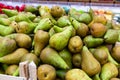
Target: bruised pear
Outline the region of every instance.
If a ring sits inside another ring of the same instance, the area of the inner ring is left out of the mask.
[[[53,17],[57,17],[57,18],[62,16],[64,13],[64,9],[62,7],[55,5],[57,6],[52,6],[51,11],[51,13]]]
[[[34,45],[34,50],[36,55],[39,56],[42,49],[48,44],[49,40],[50,37],[48,32],[42,30],[38,30],[35,34],[34,39],[35,47]]]
[[[83,46],[83,44],[82,39],[78,36],[72,36],[74,37],[70,38],[68,45],[68,49],[72,52],[75,53],[79,53],[81,50]]]
[[[38,80],[55,80],[56,76],[56,71],[54,67],[48,64],[42,64],[44,65],[40,65],[37,70],[37,74]]]

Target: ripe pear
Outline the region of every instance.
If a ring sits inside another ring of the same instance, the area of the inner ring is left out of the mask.
[[[95,49],[94,53],[93,51],[93,56],[101,63],[99,64],[103,64],[102,65],[108,62],[108,55],[105,50],[101,49]]]
[[[73,54],[72,61],[72,62],[75,68],[76,67],[80,68],[81,67],[81,63],[82,59],[81,54],[77,53],[78,54]]]
[[[112,78],[109,80],[120,80],[120,78]]]
[[[61,17],[64,13],[64,9],[62,7],[55,5],[54,7],[53,5],[50,11],[50,12],[53,17],[57,17],[57,18]]]
[[[5,14],[0,14],[0,18],[7,18],[9,17]]]
[[[23,55],[28,53],[28,50],[23,48],[19,48],[17,49],[13,52],[9,54],[2,57],[0,57],[0,61],[1,63],[10,64],[18,64],[23,56]]]
[[[59,51],[64,49],[67,45],[70,38],[72,34],[73,27],[72,26],[68,26],[64,31],[57,33],[50,37],[49,44],[51,47],[57,49],[55,50],[59,50]]]
[[[17,22],[14,21],[13,20],[9,26],[14,28],[15,31],[16,27],[18,27],[19,26]]]
[[[53,26],[48,32],[50,36],[50,37],[54,35],[55,33]]]
[[[107,63],[103,65],[101,70],[100,77],[102,80],[110,80],[112,78],[117,77],[118,73],[118,69],[117,69],[116,65],[110,62]],[[108,74],[109,74],[109,75],[108,76]]]
[[[28,62],[34,61],[35,64],[38,65],[40,61],[40,59],[33,53],[29,53],[22,56],[24,57],[21,58],[21,62],[28,61],[30,61]]]
[[[5,71],[5,74],[9,75],[13,75],[16,70],[17,70],[18,66],[19,65],[12,64],[14,65],[9,65]]]
[[[49,39],[50,37],[48,33],[48,32],[42,30],[38,30],[35,34],[34,39],[34,50],[36,55],[39,56],[40,54],[40,53],[45,46],[49,43]]]
[[[32,13],[37,11],[37,8],[35,6],[31,5],[26,5],[25,8],[26,13],[27,12],[31,12]]]
[[[116,61],[120,62],[120,46],[114,46],[112,49],[111,55]]]
[[[55,80],[56,76],[56,71],[54,67],[48,64],[42,64],[44,65],[40,65],[37,70],[37,72],[38,80]]]
[[[59,55],[57,51],[49,47],[44,48],[41,52],[40,57],[40,58],[43,63],[50,64],[56,67],[56,68],[65,69],[69,69],[69,67],[66,63]]]
[[[10,17],[14,16],[18,14],[18,11],[16,10],[5,9],[3,8],[2,10],[6,15]]]
[[[14,39],[6,38],[8,37],[3,37],[1,38],[0,39],[0,43],[1,41],[0,48],[0,57],[2,57],[14,51],[17,47],[16,41]]]
[[[7,26],[8,26],[12,23],[11,22],[9,19],[5,18],[0,18],[0,24]]]
[[[22,48],[26,48],[29,49],[30,48],[32,44],[32,40],[31,37],[26,34],[20,33],[15,33],[13,34],[7,35],[6,37],[10,38],[15,40],[18,46]]]
[[[74,36],[70,38],[68,45],[68,49],[73,53],[79,53],[81,50],[83,46],[83,44],[82,39],[78,36]]]
[[[91,25],[93,26],[90,27],[90,31],[92,35],[92,36],[97,37],[103,37],[107,29],[106,28],[103,24],[99,23],[95,23]]]
[[[83,70],[79,69],[75,68],[77,69],[72,69],[67,71],[65,76],[65,80],[92,80]]]
[[[81,51],[82,55],[81,53],[82,57],[82,61],[81,64],[82,70],[83,70],[90,76],[92,76],[100,72],[101,71],[101,67],[100,63],[99,63],[88,49],[86,46],[83,46],[82,53]]]

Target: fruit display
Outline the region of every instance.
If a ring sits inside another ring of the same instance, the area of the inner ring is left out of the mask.
[[[25,5],[23,11],[20,11],[16,9],[12,9],[12,10],[4,8],[1,9],[2,13],[0,15],[0,43],[1,41],[0,48],[0,74],[4,74],[14,76],[19,76],[19,67],[18,67],[21,62],[28,61],[29,64],[32,61],[36,64],[37,68],[37,79],[40,80],[119,80],[120,78],[120,28],[119,26],[120,24],[116,24],[116,23],[111,17],[109,18],[103,14],[97,12],[91,9],[90,8],[88,12],[82,11],[78,11],[77,9],[71,8],[69,10],[57,5],[51,7],[51,8],[47,6],[37,6],[37,7],[30,5]],[[109,13],[112,17],[114,13]]]

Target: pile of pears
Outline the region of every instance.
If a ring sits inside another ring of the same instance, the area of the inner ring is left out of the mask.
[[[5,13],[0,15],[0,70],[0,74],[5,74],[15,76],[19,76],[19,63],[25,61],[30,61],[28,62],[34,61],[37,67],[37,76],[38,80],[120,80],[120,27],[113,22],[112,20],[108,20],[103,14],[95,14],[93,10],[91,9],[87,12],[82,11],[82,12],[77,10],[73,8],[70,8],[69,10],[59,6],[55,5],[50,8],[47,6],[39,6],[35,7],[31,5],[27,5],[25,8],[24,12],[19,12],[16,10],[3,9],[1,10]]]

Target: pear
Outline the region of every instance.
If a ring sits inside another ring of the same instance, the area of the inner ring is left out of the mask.
[[[44,18],[43,20],[42,18],[34,30],[34,34],[35,32],[36,34],[37,30],[49,30],[53,25],[53,24],[49,18]]]
[[[68,45],[68,49],[73,53],[79,53],[81,50],[83,46],[83,44],[82,39],[78,36],[74,36],[70,38]]]
[[[114,46],[112,49],[111,55],[116,61],[120,62],[120,46]]]
[[[12,16],[12,17],[7,18],[11,21],[15,21],[16,16]]]
[[[118,40],[119,36],[118,31],[114,29],[111,29],[107,30],[107,31],[104,36],[105,42],[109,44],[113,44]]]
[[[16,27],[16,32],[19,33],[23,33],[28,34],[33,33],[34,30],[36,25],[33,23],[29,23],[25,21],[22,21],[17,24],[20,25]]]
[[[116,65],[110,62],[107,63],[103,65],[101,70],[100,77],[102,80],[110,80],[112,78],[117,77],[118,73],[118,69],[117,69]]]
[[[34,47],[34,51],[37,56],[41,55],[40,54],[40,53],[45,46],[49,43],[49,39],[50,37],[48,33],[48,32],[42,30],[38,30],[35,34],[34,39],[34,44],[35,42]]]
[[[2,9],[2,13],[3,11],[7,16],[11,17],[17,15],[18,13],[18,11],[16,10],[4,9]]]
[[[63,58],[63,59],[67,64],[69,67],[70,68],[72,68],[72,55],[68,49],[63,49],[63,50],[59,52],[60,57]]]
[[[78,54],[73,54],[72,61],[73,65],[76,67],[80,68],[81,67],[81,63],[82,59],[81,54],[77,53]]]
[[[35,64],[38,65],[40,61],[40,59],[33,53],[29,53],[22,56],[24,57],[21,58],[21,62],[28,61],[30,61],[28,62],[34,61]]]
[[[31,13],[32,12],[26,12],[25,14],[32,22],[36,17],[36,15]]]
[[[72,69],[66,72],[65,79],[66,80],[92,80],[83,70],[75,68],[76,69]]]
[[[27,12],[31,12],[32,13],[37,11],[37,8],[35,6],[31,5],[26,5],[25,8],[26,13]]]
[[[104,41],[102,38],[95,38],[91,35],[86,36],[83,40],[84,44],[89,48],[96,47],[102,44]]]
[[[101,80],[99,74],[100,73],[96,74],[95,74],[92,79],[95,80]]]
[[[54,7],[53,5],[50,11],[50,12],[53,17],[57,17],[57,18],[61,17],[64,13],[64,9],[62,7],[55,5]]]
[[[111,55],[109,51],[108,47],[104,46],[100,46],[96,48],[104,50],[107,54],[108,56],[108,61],[116,65],[117,66],[120,64],[116,61],[114,59]]]
[[[60,17],[57,21],[57,24],[59,27],[63,27],[71,25],[71,21],[70,23],[69,18],[68,16],[64,16]]]
[[[102,65],[108,62],[108,55],[105,50],[101,49],[97,49],[97,47],[93,53],[93,56],[101,63],[99,64],[103,64]]]
[[[86,13],[82,13],[79,18],[78,21],[82,22],[86,24],[89,24],[91,21],[92,20],[90,14]]]
[[[106,26],[105,24],[107,30],[110,29],[112,29],[112,21],[111,20],[107,20]]]
[[[11,64],[18,64],[23,56],[23,55],[28,53],[28,50],[23,48],[19,48],[17,49],[13,52],[2,57],[0,57],[0,63]]]
[[[70,20],[72,24],[76,31],[77,35],[79,35],[81,37],[85,37],[88,33],[89,29],[87,25],[83,23],[78,22],[78,21],[71,17],[70,16]]]
[[[13,20],[9,26],[14,28],[14,30],[17,28],[15,27],[19,27],[18,23],[14,21]],[[15,31],[15,32],[16,32],[17,31]]]
[[[46,64],[42,64],[44,65],[40,65],[37,70],[37,74],[38,80],[55,80],[56,76],[56,71],[54,67],[50,65]]]
[[[102,23],[93,23],[91,27],[90,26],[90,31],[92,35],[92,36],[97,37],[103,37],[107,29],[106,28]]]
[[[5,36],[15,32],[15,29],[12,27],[1,25],[0,26],[0,35]]]
[[[67,71],[65,70],[56,70],[56,73],[57,77],[61,78],[58,80],[65,80],[65,76]]]
[[[0,14],[0,18],[7,18],[9,17],[5,14]]]
[[[41,19],[41,17],[40,16],[36,16],[38,17],[34,18],[33,22],[35,23],[39,23]]]
[[[44,48],[41,52],[40,57],[40,58],[43,63],[50,64],[58,68],[63,69],[69,69],[69,67],[66,63],[59,55],[57,51],[49,47]]]
[[[6,37],[2,37],[1,39],[0,37],[0,43],[1,41],[0,48],[0,57],[2,57],[14,51],[17,47],[16,41],[12,39]]]
[[[112,28],[116,30],[119,30],[120,29],[120,25],[117,21],[113,20],[111,24],[112,24]]]
[[[100,63],[96,60],[92,54],[85,45],[84,47],[83,45],[82,53],[81,51],[82,55],[81,53],[82,57],[82,61],[81,64],[82,70],[83,70],[90,76],[92,76],[100,72],[101,71],[101,67]]]
[[[0,24],[7,26],[9,26],[11,22],[9,19],[4,18],[0,18]]]
[[[69,26],[65,29],[65,30],[59,33],[57,33],[50,37],[49,44],[52,48],[56,48],[55,49],[60,51],[60,50],[64,49],[67,45],[70,38],[71,37],[73,28]]]
[[[14,65],[9,65],[5,71],[5,74],[9,75],[13,75],[16,70],[17,70],[18,66],[19,65],[12,64]]]
[[[7,35],[6,37],[13,39],[14,39],[19,47],[29,49],[30,48],[32,44],[32,40],[31,37],[26,34],[20,33],[15,33],[13,34]]]

